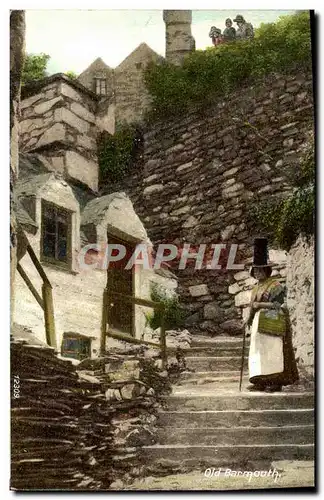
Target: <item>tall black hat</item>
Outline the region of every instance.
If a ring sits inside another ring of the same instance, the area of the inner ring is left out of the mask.
[[[256,268],[267,268],[269,276],[271,273],[271,268],[273,264],[268,260],[268,242],[267,238],[263,237],[258,237],[260,238],[255,238],[254,243],[254,249],[253,262],[251,270],[251,275],[254,276],[253,270]]]
[[[253,268],[254,267],[263,267],[268,265],[268,243],[267,238],[261,237],[258,238],[255,238],[254,243]]]

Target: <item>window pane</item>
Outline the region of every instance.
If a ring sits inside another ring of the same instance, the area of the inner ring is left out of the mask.
[[[64,351],[65,350],[71,350],[75,351],[79,350],[80,344],[80,340],[78,339],[64,339],[63,344]]]
[[[44,232],[47,233],[55,234],[55,219],[45,218],[44,221]]]
[[[60,222],[59,220],[58,225],[58,237],[61,238],[61,237],[66,238],[67,236],[67,225],[65,221],[64,222]]]
[[[45,218],[53,219],[54,221],[56,212],[55,207],[48,205],[43,204],[43,209],[44,209],[43,213]]]
[[[43,252],[44,256],[49,257],[55,258],[55,235],[46,233],[44,234],[43,243]]]
[[[58,259],[61,260],[66,261],[67,259],[67,243],[66,239],[59,239],[58,246]]]

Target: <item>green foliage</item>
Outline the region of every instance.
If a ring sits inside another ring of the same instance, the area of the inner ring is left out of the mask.
[[[151,300],[156,302],[163,303],[165,308],[165,328],[169,329],[182,328],[184,321],[184,311],[181,309],[178,297],[176,295],[172,296],[169,295],[164,288],[156,284],[152,284],[151,291]],[[159,328],[161,325],[162,312],[157,310],[152,313],[146,315],[148,325],[153,329]]]
[[[44,78],[48,76],[46,70],[47,66],[50,56],[41,52],[40,54],[26,54],[22,76],[22,83],[23,85],[36,80]]]
[[[269,198],[265,200],[254,201],[249,209],[248,218],[253,227],[265,231],[273,243],[286,250],[289,250],[299,236],[309,237],[314,234],[315,226],[315,171],[314,144],[312,140],[306,148],[298,169],[295,173],[293,183],[294,189],[291,195],[286,198]]]
[[[147,67],[145,74],[145,81],[153,100],[151,112],[147,115],[149,119],[165,115],[182,114],[194,106],[208,106],[217,96],[225,96],[231,91],[245,83],[252,82],[274,72],[285,73],[296,67],[308,69],[311,65],[311,46],[309,13],[302,11],[290,16],[282,16],[276,23],[262,24],[255,32],[255,36],[253,40],[234,41],[204,50],[197,50],[186,58],[182,67],[177,67],[165,62],[161,65],[152,64]]]
[[[125,124],[116,128],[115,135],[104,134],[99,141],[98,146],[98,159],[101,178],[101,182],[116,182],[122,179],[129,170],[133,164],[138,158],[138,150],[140,149],[141,137],[140,133],[134,125],[129,125]]]
[[[68,71],[64,73],[66,74],[65,75],[69,77],[69,78],[73,80],[77,79],[77,74],[73,71]]]

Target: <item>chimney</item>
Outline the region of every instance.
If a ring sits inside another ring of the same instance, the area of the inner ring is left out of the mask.
[[[165,23],[166,31],[165,33],[166,45],[165,57],[167,61],[178,66],[182,65],[185,56],[195,49],[195,41],[191,34],[192,10],[163,10],[163,19]]]

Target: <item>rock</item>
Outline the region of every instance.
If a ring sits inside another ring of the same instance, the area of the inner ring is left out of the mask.
[[[185,326],[191,327],[189,326],[191,326],[199,323],[201,318],[200,314],[201,313],[197,312],[188,317],[185,321]]]
[[[110,484],[109,489],[112,490],[120,490],[124,489],[125,486],[123,482],[119,479],[117,479]]]
[[[40,138],[36,146],[36,148],[37,148],[50,144],[54,142],[64,141],[66,137],[66,133],[64,125],[61,123],[55,123],[53,126],[46,130]]]
[[[233,283],[235,284],[229,286],[228,291],[231,294],[236,294],[240,291],[240,287],[237,283]]]
[[[205,320],[207,321],[202,322],[200,326],[201,329],[211,333],[217,334],[221,332],[220,327],[212,321],[210,320]]]
[[[63,104],[63,100],[62,96],[60,96],[55,98],[44,102],[39,104],[34,107],[34,112],[37,114],[43,114],[47,112],[49,110],[56,104],[59,102],[62,102]]]
[[[237,281],[241,281],[246,279],[250,277],[250,273],[247,271],[240,271],[234,275],[234,279]]]
[[[236,225],[232,224],[234,225],[227,226],[221,233],[221,237],[223,241],[226,241],[232,237],[236,228]]]
[[[93,113],[92,113],[83,106],[75,102],[74,101],[71,105],[71,111],[77,115],[81,118],[91,123],[95,123],[95,117]]]
[[[180,208],[176,210],[175,210],[170,213],[171,216],[176,216],[188,213],[191,209],[191,207],[189,206],[185,206]]]
[[[155,392],[153,388],[149,388],[146,393],[147,396],[154,396],[155,394]]]
[[[128,384],[124,386],[119,390],[123,399],[130,400],[139,396],[140,394],[140,388],[138,384]]]
[[[89,136],[83,134],[77,136],[77,145],[82,147],[86,149],[88,149],[92,151],[96,151],[97,146],[95,140]]]
[[[244,189],[244,184],[242,183],[236,183],[222,190],[222,197],[226,199],[227,198],[229,198],[235,195],[236,196],[238,192]]]
[[[250,303],[251,297],[251,291],[249,290],[245,291],[243,291],[236,295],[235,298],[235,306],[237,307],[241,307]]]
[[[249,287],[253,286],[257,284],[257,280],[251,276],[250,278],[246,279],[243,283],[243,287],[246,288],[244,287]]]
[[[163,184],[153,184],[155,185],[147,186],[143,191],[143,195],[146,196],[150,195],[154,193],[161,192],[164,188]]]
[[[238,167],[235,167],[231,169],[222,173],[223,177],[229,177],[237,173],[238,169]]]
[[[189,286],[189,292],[192,297],[198,297],[209,294],[208,286],[206,284],[202,284],[200,285]]]
[[[204,306],[204,318],[207,319],[221,319],[223,315],[222,310],[219,306],[217,302],[213,302],[209,303]]]
[[[125,440],[125,444],[126,446],[135,447],[148,446],[154,444],[155,440],[153,432],[152,432],[148,429],[141,427],[140,427],[133,430],[126,436]]]
[[[185,164],[181,165],[176,168],[176,172],[180,172],[192,166],[192,162],[192,161]]]
[[[67,109],[62,107],[55,110],[54,114],[54,118],[55,122],[63,122],[69,125],[75,129],[82,134],[88,134],[90,127],[89,123],[80,118],[73,113]]]
[[[157,179],[159,176],[157,174],[153,174],[143,180],[144,185],[145,184],[149,184],[153,181]]]
[[[219,327],[226,332],[234,334],[239,334],[243,332],[243,323],[241,320],[235,319],[230,319],[220,324]]]
[[[185,228],[189,228],[196,227],[198,223],[198,221],[194,216],[190,216],[184,223],[182,227]]]

